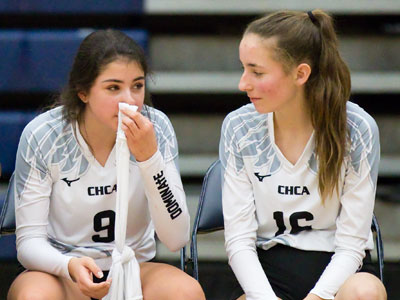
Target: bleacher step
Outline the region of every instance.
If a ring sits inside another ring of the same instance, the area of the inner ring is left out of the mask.
[[[184,94],[196,93],[211,94],[215,93],[220,94],[237,94],[242,93],[238,88],[238,84],[241,76],[241,72],[220,72],[214,71],[190,72],[156,71],[153,80],[149,81],[149,88],[151,92],[167,94],[167,93]],[[400,72],[395,72],[369,71],[367,72],[353,72],[351,76],[352,80],[352,93],[400,93]]]
[[[306,11],[318,8],[325,10],[331,13],[356,15],[363,14],[371,14],[375,15],[382,14],[389,14],[400,13],[400,7],[397,0],[382,0],[378,1],[360,0],[356,1],[340,0],[331,1],[321,0],[304,0],[300,1],[292,0],[282,0],[278,1],[272,0],[257,0],[247,1],[245,6],[242,1],[222,0],[215,1],[213,0],[146,0],[144,8],[145,13],[150,14],[170,14],[174,15],[181,14],[254,14],[259,14],[284,9],[288,9]]]

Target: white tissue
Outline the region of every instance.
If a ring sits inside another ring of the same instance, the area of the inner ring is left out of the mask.
[[[120,104],[119,102],[118,122],[117,137],[118,138],[126,139],[126,137],[124,132],[121,128],[122,123],[122,119],[124,115],[121,111],[121,109],[128,109],[132,111],[132,112],[136,112],[138,108],[138,106],[134,105],[130,105],[126,103],[121,102]]]

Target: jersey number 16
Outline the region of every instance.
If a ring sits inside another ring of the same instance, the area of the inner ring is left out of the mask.
[[[296,234],[302,231],[307,230],[311,230],[312,228],[310,225],[306,226],[300,226],[299,224],[299,220],[303,220],[310,221],[314,219],[313,215],[309,212],[305,211],[300,211],[302,212],[295,212],[291,214],[289,218],[290,223],[292,230],[291,228],[290,234]],[[275,236],[277,236],[284,233],[286,229],[286,227],[284,223],[284,216],[282,211],[275,211],[273,214],[274,219],[275,219],[278,230],[275,234]]]

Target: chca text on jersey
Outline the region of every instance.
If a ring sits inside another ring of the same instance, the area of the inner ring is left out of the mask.
[[[116,184],[112,186],[110,185],[104,186],[100,186],[88,187],[88,195],[90,196],[107,195],[117,191],[117,186]]]

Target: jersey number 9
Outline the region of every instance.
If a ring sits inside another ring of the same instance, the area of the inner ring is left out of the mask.
[[[111,210],[107,210],[97,213],[94,217],[93,225],[95,233],[96,232],[102,232],[101,234],[93,235],[91,239],[95,242],[101,242],[108,243],[114,241],[115,236],[114,232],[115,226],[115,212]]]

